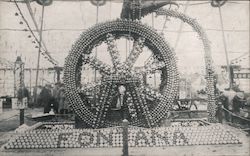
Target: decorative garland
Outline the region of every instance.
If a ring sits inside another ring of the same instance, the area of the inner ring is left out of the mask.
[[[101,81],[97,81],[94,83],[95,82],[85,84],[82,86],[82,90],[78,92],[87,93],[85,92],[93,93],[94,91],[99,92],[100,92],[100,89]]]
[[[204,54],[206,69],[206,78],[208,93],[207,91],[208,99],[208,114],[209,112],[208,121],[211,122],[216,122],[216,116],[215,118],[217,107],[215,103],[214,86],[214,71],[211,54],[211,50],[210,43],[205,32],[201,26],[200,26],[196,20],[189,17],[182,13],[171,10],[160,9],[155,13],[158,15],[170,16],[171,17],[177,18],[188,24],[199,34],[199,38],[202,40],[204,49]]]
[[[82,60],[85,64],[89,63],[91,67],[92,67],[101,72],[102,73],[109,75],[111,74],[111,67],[109,65],[105,64],[102,62],[93,57],[91,57],[88,55],[84,55],[82,56]]]
[[[152,123],[151,111],[150,113],[148,107],[148,106],[145,99],[145,96],[144,96],[139,88],[135,88],[135,92],[134,92],[137,97],[138,101],[138,106],[141,108],[143,116],[145,117],[146,121],[146,127],[151,127],[155,126],[156,123]]]
[[[14,94],[17,98],[18,94],[19,88],[20,90],[23,86],[24,88],[24,62],[21,61],[21,57],[20,60],[15,62],[14,67]]]
[[[112,84],[108,83],[109,84],[103,84],[100,90],[101,90],[101,94],[99,98],[99,102],[97,103],[97,107],[95,116],[94,121],[95,128],[97,128],[101,125],[99,124],[103,125],[104,123],[105,117],[106,119],[106,114],[111,104],[111,101],[107,101],[111,98],[108,98],[110,91],[112,88],[111,89]]]
[[[165,86],[162,93],[165,97],[164,102],[157,104],[153,110],[149,110],[144,95],[140,95],[141,91],[137,90],[137,96],[131,98],[136,101],[138,97],[138,106],[137,113],[142,112],[143,115],[138,115],[140,119],[130,124],[133,125],[139,126],[143,125],[143,119],[145,116],[149,127],[156,126],[159,121],[165,116],[169,107],[165,107],[166,103],[171,106],[177,93],[178,83],[178,77],[176,63],[174,54],[166,41],[150,27],[143,25],[139,22],[135,21],[128,21],[131,23],[128,25],[126,20],[118,20],[114,21],[108,22],[98,24],[84,32],[73,46],[70,53],[66,59],[65,65],[64,80],[66,88],[66,96],[73,109],[82,120],[94,128],[101,127],[101,125],[107,126],[118,125],[109,121],[104,121],[100,119],[99,115],[102,116],[102,111],[98,116],[86,106],[84,102],[86,99],[80,97],[77,90],[77,79],[75,79],[75,71],[80,68],[77,60],[83,60],[83,63],[90,63],[90,65],[105,75],[102,80],[107,83],[118,83],[123,79],[125,79],[126,83],[135,83],[137,82],[128,77],[134,77],[128,73],[130,73],[129,69],[142,51],[144,45],[148,47],[154,54],[161,58],[162,62],[164,62],[167,78]],[[126,72],[125,75],[115,72],[115,70],[108,72],[111,68],[96,59],[89,57],[89,54],[92,50],[92,48],[108,39],[109,50],[112,54],[113,60],[116,52],[113,42],[114,40],[113,36],[117,38],[128,35],[129,34],[135,39],[133,51],[130,56],[132,58],[125,62],[126,66],[123,63],[122,73]],[[110,98],[110,88],[109,91],[101,94],[109,94],[103,98]],[[109,76],[113,77],[111,82]],[[113,76],[117,74],[117,79]],[[137,88],[137,85],[132,86]],[[109,35],[114,34],[116,35]]]
[[[137,42],[136,40],[135,42],[134,40],[133,49],[129,55],[126,62],[124,66],[125,66],[125,69],[130,70],[139,56],[141,52],[142,54],[143,50],[144,44],[145,39],[143,38],[138,38]]]
[[[117,47],[115,43],[115,37],[111,34],[107,34],[107,40],[106,42],[108,46],[108,50],[111,56],[114,67],[117,72],[118,69],[118,73],[119,72],[121,64],[120,65],[121,60],[120,62],[120,57]]]
[[[137,116],[137,112],[135,106],[133,102],[132,97],[130,92],[126,93],[128,94],[127,101],[126,102],[128,106],[129,112],[131,117],[130,117],[132,121],[135,121],[138,117]]]

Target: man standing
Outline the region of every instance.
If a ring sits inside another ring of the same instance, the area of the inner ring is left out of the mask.
[[[42,106],[44,107],[44,113],[49,113],[50,111],[50,101],[52,97],[51,90],[50,91],[50,87],[47,83],[44,88],[43,86],[43,88],[40,94]]]
[[[121,108],[123,105],[125,92],[126,90],[125,86],[121,85],[118,87],[119,95],[116,106],[117,109],[121,109]]]
[[[233,117],[233,122],[239,123],[240,122],[237,116],[241,115],[240,114],[240,108],[241,110],[244,106],[246,102],[246,100],[244,96],[244,93],[242,92],[237,92],[237,93],[234,97],[232,101],[233,105],[233,113],[237,115],[236,117]]]

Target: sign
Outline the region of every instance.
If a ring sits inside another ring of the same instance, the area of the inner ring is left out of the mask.
[[[26,97],[21,100],[23,101],[19,101],[17,98],[12,98],[12,108],[15,109],[24,109],[28,107],[28,101],[27,97]]]
[[[16,98],[12,98],[12,109],[18,109],[18,99]]]
[[[85,131],[79,133],[73,132],[61,133],[58,140],[57,145],[61,146],[59,147],[64,147],[65,143],[73,141],[77,145],[75,146],[84,148],[93,147],[121,147],[123,144],[122,130],[111,130],[109,131]],[[178,144],[179,139],[181,141],[182,145],[187,145],[188,141],[184,134],[177,129],[174,131],[170,132],[166,131],[160,132],[156,130],[135,130],[129,131],[128,136],[128,140],[129,146],[135,147],[137,146],[141,147],[150,146],[156,146],[161,144],[163,146],[168,146],[176,144]]]

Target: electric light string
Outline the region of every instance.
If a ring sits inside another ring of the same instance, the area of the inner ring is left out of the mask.
[[[40,32],[38,25],[35,19],[34,14],[33,12],[30,4],[30,0],[26,0],[26,5],[27,7],[32,20],[36,28],[37,32]],[[44,42],[42,41],[44,40],[41,41],[42,43],[46,53],[49,55],[48,52],[47,48]]]
[[[247,59],[247,57],[250,57],[249,53],[247,52],[238,57],[232,60],[231,59],[231,64],[240,63],[243,59]]]
[[[37,43],[39,44],[39,40],[38,39],[31,28],[28,22],[24,16],[16,0],[14,0],[14,3],[17,8],[19,12],[19,13],[24,21],[26,25],[28,28],[28,29],[34,38]],[[54,65],[57,65],[57,63],[46,51],[46,49],[42,49],[45,51],[43,53],[41,50],[41,54],[43,55],[45,54],[48,56],[45,58],[50,58],[48,59],[47,60]]]

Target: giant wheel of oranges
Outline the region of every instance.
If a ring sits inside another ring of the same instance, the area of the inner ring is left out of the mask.
[[[150,127],[155,127],[165,116],[169,109],[171,109],[172,105],[177,94],[178,82],[178,76],[175,55],[169,45],[164,39],[163,37],[150,27],[142,24],[137,21],[133,21],[121,20],[117,20],[98,24],[89,29],[81,34],[80,38],[74,44],[67,58],[65,63],[64,80],[66,92],[66,96],[71,106],[79,118],[92,128],[96,128],[116,126],[122,122],[113,121],[111,104],[114,96],[117,91],[117,87],[122,84],[126,89],[126,97],[124,100],[124,106],[131,125],[135,126]],[[100,83],[96,84],[90,89],[95,89],[96,97],[94,110],[89,104],[90,101],[84,92],[88,89],[81,89],[80,79],[81,75],[81,67],[86,64],[88,64],[93,68],[99,71],[102,76]],[[147,47],[153,53],[155,60],[155,65],[145,66],[142,71],[136,71],[132,68],[135,62],[143,51],[143,47]],[[159,92],[152,89],[145,85],[140,77],[144,73],[149,73],[156,70],[160,70],[163,75],[161,79],[160,90]],[[119,50],[116,45],[116,40],[120,39],[122,36],[133,42],[133,47],[129,55],[123,63],[120,59]],[[94,48],[103,43],[107,44],[108,50],[112,60],[112,65],[105,64],[102,60],[90,56]]]

